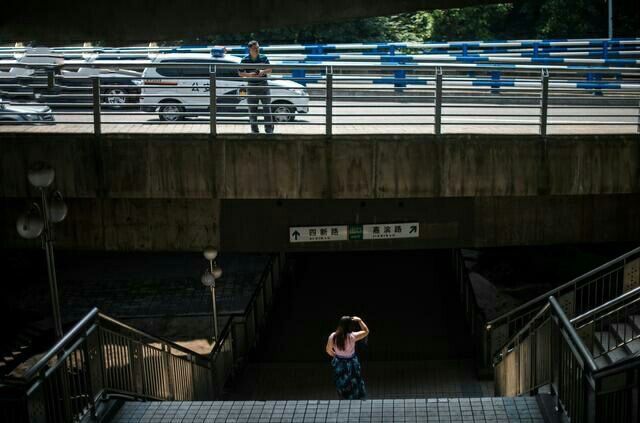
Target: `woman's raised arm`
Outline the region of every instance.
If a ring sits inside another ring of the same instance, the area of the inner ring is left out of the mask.
[[[363,339],[369,335],[369,329],[362,319],[356,316],[353,316],[352,319],[358,323],[362,331],[354,332],[354,334],[356,341]]]

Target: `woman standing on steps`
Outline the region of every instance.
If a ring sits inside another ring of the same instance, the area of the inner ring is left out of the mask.
[[[364,382],[361,376],[361,369],[359,360],[355,352],[355,346],[356,342],[361,340],[368,336],[369,330],[365,323],[358,317],[343,316],[339,321],[337,329],[329,337],[326,346],[326,351],[328,355],[332,357],[332,365],[334,372],[334,378],[338,394],[343,399],[365,399],[366,393]],[[352,331],[353,322],[359,325],[359,331]]]

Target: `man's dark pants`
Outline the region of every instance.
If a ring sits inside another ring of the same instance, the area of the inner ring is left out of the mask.
[[[273,132],[273,119],[271,115],[270,98],[270,89],[265,86],[249,86],[247,92],[249,96],[247,100],[250,117],[250,121],[252,132],[259,132],[257,121],[258,104],[262,102],[263,113],[267,113],[264,115],[265,131],[269,133]]]

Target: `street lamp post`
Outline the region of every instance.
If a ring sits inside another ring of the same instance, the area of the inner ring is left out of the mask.
[[[222,275],[222,269],[217,264],[215,260],[219,252],[212,246],[207,246],[203,251],[204,256],[209,262],[209,267],[204,272],[201,278],[201,281],[204,286],[210,288],[212,298],[213,316],[214,340],[217,344],[218,338],[218,328],[217,315],[215,291],[215,283]]]
[[[33,202],[28,210],[17,219],[16,226],[19,235],[26,239],[34,239],[40,236],[46,253],[47,265],[55,333],[57,338],[62,338],[63,334],[59,302],[53,247],[52,223],[62,222],[66,217],[68,209],[59,191],[53,191],[48,199],[48,189],[56,178],[54,169],[43,163],[36,163],[28,170],[28,179],[31,185],[40,191],[41,203]]]
[[[607,0],[608,6],[608,38],[611,39],[613,38],[613,0]]]

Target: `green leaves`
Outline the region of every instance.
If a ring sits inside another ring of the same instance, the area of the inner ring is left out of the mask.
[[[512,4],[500,4],[487,6],[408,13],[385,17],[364,18],[351,21],[267,30],[248,34],[230,34],[213,37],[207,37],[207,41],[223,44],[243,43],[250,39],[257,39],[265,44],[282,43],[334,43],[400,41],[452,41],[510,39],[607,37],[607,3],[603,0],[517,0]],[[640,36],[640,8],[635,0],[616,0],[614,4],[614,37],[631,37]]]

